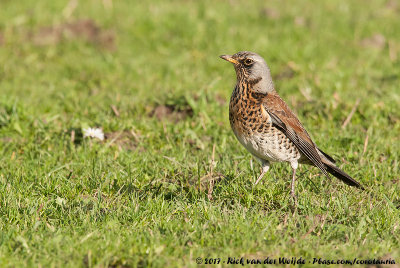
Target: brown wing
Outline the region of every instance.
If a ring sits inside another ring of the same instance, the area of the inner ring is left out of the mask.
[[[324,164],[322,161],[317,148],[315,144],[311,139],[309,135],[300,122],[283,100],[275,93],[270,93],[263,99],[263,103],[264,107],[270,116],[272,121],[273,125],[282,131],[295,145],[300,152],[305,156],[328,177],[329,177]]]

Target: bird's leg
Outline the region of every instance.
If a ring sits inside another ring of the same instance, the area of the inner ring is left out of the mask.
[[[257,185],[259,181],[263,178],[264,174],[268,171],[270,167],[270,163],[268,161],[262,160],[261,161],[262,169],[261,173],[258,178],[256,182],[255,181],[255,185]]]
[[[265,173],[265,172],[263,169],[262,171],[255,183],[256,186],[258,183],[263,177]]]
[[[293,173],[292,175],[291,190],[291,195],[294,200],[296,207],[297,205],[297,198],[295,192],[295,177],[296,169],[294,168],[292,168]]]

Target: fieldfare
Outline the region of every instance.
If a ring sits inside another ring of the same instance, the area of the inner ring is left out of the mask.
[[[271,162],[289,162],[293,171],[291,186],[291,195],[296,201],[295,188],[295,174],[299,164],[308,164],[318,167],[324,175],[330,178],[329,173],[341,180],[348,185],[364,189],[360,184],[349,175],[335,165],[335,160],[316,146],[297,117],[280,97],[275,90],[269,67],[261,56],[252,52],[243,51],[232,55],[220,55],[221,58],[233,63],[236,72],[237,82],[230,99],[229,112],[230,124],[237,139],[251,154],[261,162],[262,170],[255,184],[259,182],[268,170]]]

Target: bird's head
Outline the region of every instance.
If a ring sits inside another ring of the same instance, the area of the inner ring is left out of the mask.
[[[225,60],[231,62],[234,66],[236,72],[238,84],[244,82],[252,85],[252,89],[260,93],[267,93],[273,91],[274,87],[272,79],[269,68],[264,59],[259,55],[253,52],[242,51],[232,55],[221,55],[220,57]]]

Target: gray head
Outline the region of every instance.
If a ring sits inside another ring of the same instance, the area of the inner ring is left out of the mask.
[[[274,91],[274,87],[272,79],[269,68],[264,59],[259,55],[253,52],[242,51],[232,55],[220,55],[221,58],[230,62],[234,64],[235,69],[237,77],[237,82],[239,83],[243,81],[247,83],[252,84],[252,89],[257,92],[262,93],[266,93]]]

